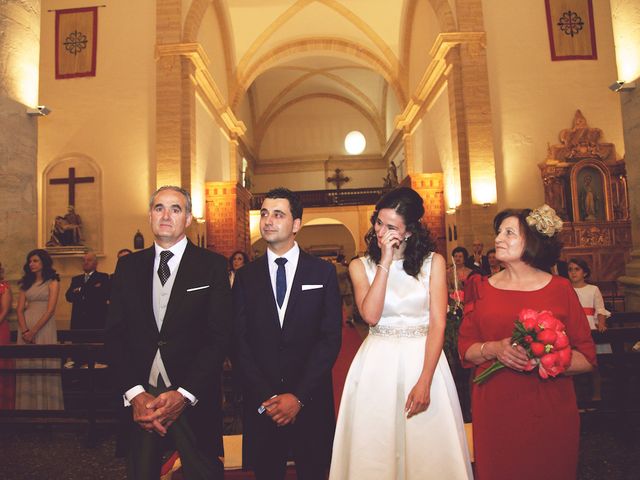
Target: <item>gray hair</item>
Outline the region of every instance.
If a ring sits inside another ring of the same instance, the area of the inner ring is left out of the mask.
[[[153,208],[155,198],[159,193],[163,191],[170,190],[182,194],[185,198],[186,202],[185,209],[186,207],[186,212],[189,216],[192,211],[192,202],[190,194],[186,189],[176,186],[170,185],[166,185],[159,188],[151,195],[149,203],[149,211]]]

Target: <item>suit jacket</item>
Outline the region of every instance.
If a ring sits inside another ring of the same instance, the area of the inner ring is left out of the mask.
[[[71,329],[105,329],[106,317],[110,292],[110,279],[108,274],[96,271],[89,278],[85,284],[84,280],[84,274],[79,275],[72,278],[70,286],[66,292],[65,297],[68,302],[72,303]]]
[[[243,440],[249,464],[258,448],[264,448],[264,442],[273,423],[258,414],[257,409],[261,403],[275,394],[292,393],[305,404],[296,420],[295,427],[305,435],[316,436],[322,455],[329,459],[335,426],[335,415],[332,382],[332,368],[340,349],[342,326],[341,299],[338,288],[335,268],[327,262],[301,251],[293,281],[283,324],[281,328],[268,267],[266,254],[236,272],[233,291],[234,307],[234,373],[240,374],[244,392],[244,407]]]
[[[481,260],[481,265],[479,266],[474,263],[474,257],[472,253],[465,263],[465,266],[483,275],[488,275],[491,271],[487,255],[482,255]]]
[[[147,386],[153,360],[158,347],[173,389],[182,387],[197,397],[198,403],[193,407],[187,407],[185,412],[202,448],[212,448],[211,453],[217,455],[221,444],[222,422],[220,381],[223,362],[230,333],[231,298],[225,257],[188,243],[178,269],[161,329],[158,330],[153,311],[152,288],[155,251],[153,247],[122,257],[118,262],[113,280],[106,335],[106,346],[115,375],[118,391],[122,394],[136,385]]]

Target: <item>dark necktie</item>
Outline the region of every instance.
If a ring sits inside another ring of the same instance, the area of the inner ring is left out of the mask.
[[[281,308],[283,304],[287,289],[285,264],[287,263],[287,259],[282,257],[276,259],[275,262],[278,266],[276,277],[276,297],[278,305]]]
[[[170,251],[167,250],[160,253],[160,263],[157,272],[162,285],[164,286],[171,274],[168,264],[168,261],[172,258],[174,254]]]
[[[84,280],[85,285],[88,281],[90,277],[90,274],[85,274],[84,279]]]

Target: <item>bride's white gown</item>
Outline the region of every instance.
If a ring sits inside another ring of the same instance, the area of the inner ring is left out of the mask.
[[[383,311],[379,323],[371,329],[355,357],[348,373],[341,401],[333,449],[330,480],[446,480],[469,479],[473,477],[458,396],[446,358],[442,353],[434,374],[430,393],[431,403],[427,410],[409,419],[405,416],[405,403],[422,370],[426,344],[426,335],[429,322],[429,278],[432,254],[425,260],[418,279],[407,275],[402,268],[402,260],[394,261],[390,268]],[[376,264],[362,257],[370,284],[376,273]]]

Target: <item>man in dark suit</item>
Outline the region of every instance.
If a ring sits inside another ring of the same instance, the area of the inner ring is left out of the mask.
[[[482,241],[476,239],[473,241],[472,248],[472,254],[468,258],[465,264],[467,267],[478,272],[482,275],[488,275],[490,272],[490,267],[487,256],[483,254],[483,248],[484,246]]]
[[[105,329],[106,318],[110,287],[110,279],[108,274],[97,271],[97,256],[93,253],[84,254],[82,266],[84,273],[73,277],[70,286],[66,292],[65,299],[72,304],[71,330]]]
[[[243,452],[245,465],[252,466],[258,480],[276,480],[284,478],[288,454],[293,452],[298,478],[304,480],[325,479],[330,460],[335,421],[331,370],[340,349],[341,335],[341,303],[335,270],[332,265],[301,251],[294,239],[301,226],[302,205],[296,195],[283,187],[268,192],[261,208],[260,229],[262,237],[267,243],[267,253],[237,272],[233,288],[235,343],[234,368],[241,376],[244,394]]]
[[[117,377],[117,383],[126,405],[131,404],[133,423],[130,433],[128,457],[128,477],[134,479],[159,479],[163,437],[168,437],[180,453],[185,479],[223,479],[222,465],[218,457],[222,451],[221,372],[230,330],[231,299],[225,258],[207,250],[196,247],[185,237],[185,231],[191,222],[191,198],[184,189],[169,186],[161,188],[151,197],[149,219],[155,242],[152,247],[120,258],[114,275],[107,330],[107,346]]]

